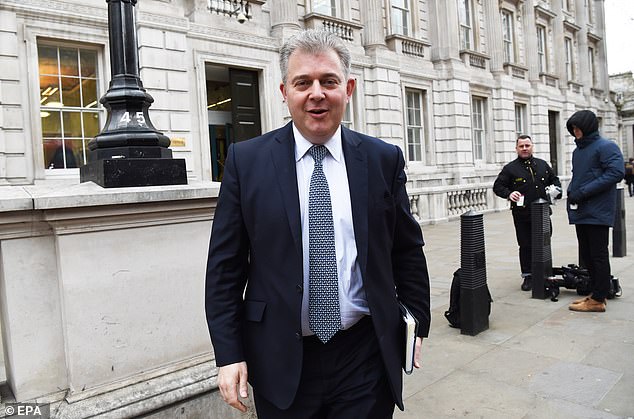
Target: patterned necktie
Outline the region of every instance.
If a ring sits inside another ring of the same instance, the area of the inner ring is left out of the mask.
[[[338,293],[338,279],[336,259],[334,227],[331,200],[327,181],[323,169],[323,159],[328,151],[324,145],[314,145],[308,150],[314,160],[314,168],[311,178],[309,192],[309,318],[309,327],[322,342],[326,343],[341,327],[340,311]]]

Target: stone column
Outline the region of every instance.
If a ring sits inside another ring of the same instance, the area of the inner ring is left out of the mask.
[[[537,35],[535,21],[534,0],[526,0],[523,4],[522,8],[523,14],[523,22],[525,38],[525,62],[529,69],[529,81],[535,81],[539,80],[539,68],[538,63],[535,57],[537,57]]]
[[[595,67],[598,74],[597,77],[599,86],[598,87],[604,91],[606,99],[609,95],[609,77],[607,65],[606,45],[605,17],[604,0],[595,0],[595,16],[596,18],[595,25],[597,29],[597,33],[601,36],[601,41],[597,44],[598,50],[598,58],[595,62]]]
[[[382,9],[384,1],[380,0],[361,0],[360,5],[361,21],[364,26],[363,33],[363,46],[368,50],[372,50],[386,47],[385,38],[385,29],[382,16],[383,16]]]
[[[301,29],[298,16],[297,3],[296,1],[279,0],[270,0],[270,10],[272,33],[273,36],[281,40],[282,42]]]
[[[582,28],[577,33],[577,40],[578,76],[578,81],[583,84],[583,93],[588,98],[591,94],[592,80],[591,80],[588,56],[588,44],[587,37],[588,31],[587,27],[588,21],[588,11],[587,11],[583,1],[578,1],[576,5],[576,24]]]
[[[459,59],[459,51],[460,47],[458,17],[457,5],[456,1],[436,0],[429,1],[432,44],[431,53],[432,61],[440,60]]]
[[[490,56],[490,68],[491,72],[496,73],[503,71],[504,55],[504,49],[501,18],[497,0],[484,0],[485,6],[485,17],[487,26],[488,44],[488,52]]]
[[[552,2],[553,12],[557,15],[553,20],[553,26],[554,72],[559,78],[559,87],[563,94],[567,91],[567,78],[565,62],[566,53],[565,48],[563,23],[564,17],[561,2]]]

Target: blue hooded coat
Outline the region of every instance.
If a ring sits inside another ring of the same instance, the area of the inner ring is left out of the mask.
[[[598,121],[594,112],[583,110],[574,113],[567,122],[567,129],[574,136],[573,125],[583,132],[583,137],[575,140],[577,146],[572,155],[572,178],[567,190],[568,198],[568,218],[570,224],[587,224],[613,226],[616,209],[616,185],[624,178],[624,163],[623,156],[618,146],[613,142],[601,137],[598,131]],[[578,204],[578,209],[571,209],[570,204],[574,202]]]

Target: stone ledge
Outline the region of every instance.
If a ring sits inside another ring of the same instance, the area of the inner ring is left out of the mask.
[[[165,201],[176,201],[207,198],[216,198],[219,192],[220,184],[216,182],[193,182],[188,185],[154,186],[118,188],[103,188],[92,182],[74,184],[44,183],[38,185],[20,186],[0,186],[0,212],[31,210],[42,210],[126,204]]]

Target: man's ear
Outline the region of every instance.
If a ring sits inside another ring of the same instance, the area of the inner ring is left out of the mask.
[[[285,85],[282,81],[280,84],[280,90],[283,96],[284,101],[286,101],[287,96],[286,92]]]
[[[349,78],[347,81],[346,86],[346,90],[348,101],[352,95],[353,92],[356,85],[356,79],[352,78]]]

